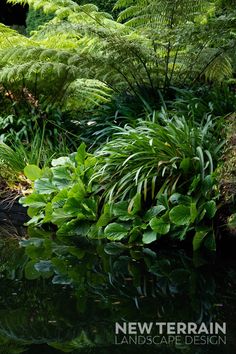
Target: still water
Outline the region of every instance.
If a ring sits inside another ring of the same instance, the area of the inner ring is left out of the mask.
[[[25,278],[24,268],[28,258],[23,247],[19,247],[20,237],[17,230],[9,227],[1,228],[0,251],[0,272],[1,276],[0,289],[0,354],[26,353],[30,354],[79,353],[104,354],[109,353],[181,353],[197,354],[206,353],[220,353],[231,354],[236,353],[236,260],[232,255],[228,258],[211,255],[192,255],[176,248],[164,250],[137,247],[133,248],[125,247],[120,244],[92,244],[80,245],[80,252],[72,259],[67,259],[70,279],[59,274],[30,280]],[[140,344],[120,344],[124,339],[123,335],[115,336],[115,322],[121,324],[125,322],[148,323],[171,322],[194,323],[227,322],[226,344],[209,344],[177,343],[165,341],[161,344],[142,344],[146,340],[142,338]],[[43,264],[45,270],[45,260]]]

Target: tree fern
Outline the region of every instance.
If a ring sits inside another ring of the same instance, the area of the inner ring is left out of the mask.
[[[37,100],[49,102],[72,107],[72,102],[76,102],[76,106],[86,107],[85,102],[96,104],[106,101],[112,92],[129,92],[139,97],[144,88],[150,88],[154,97],[159,89],[165,90],[172,85],[182,85],[193,82],[200,77],[204,77],[208,80],[223,80],[232,74],[230,54],[236,45],[231,33],[235,17],[233,11],[221,18],[219,1],[213,0],[209,1],[201,0],[119,0],[114,9],[122,9],[117,23],[109,14],[99,12],[97,6],[90,4],[81,5],[71,0],[9,0],[10,3],[27,4],[36,9],[40,9],[47,13],[52,13],[53,17],[49,22],[41,26],[27,38],[1,24],[0,29],[4,34],[0,54],[0,80],[7,89],[13,91],[18,100],[22,94],[22,88],[26,87]],[[68,105],[66,101],[72,92],[80,92],[77,102],[73,97]],[[222,38],[218,38],[219,25],[224,23]]]

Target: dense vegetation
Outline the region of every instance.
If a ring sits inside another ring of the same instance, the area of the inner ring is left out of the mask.
[[[4,197],[7,185],[11,194],[23,196],[19,202],[28,207],[29,225],[44,230],[54,230],[59,244],[70,246],[74,253],[79,239],[105,239],[131,245],[171,243],[192,242],[194,252],[204,247],[211,251],[216,249],[217,239],[222,230],[233,233],[235,228],[234,196],[235,192],[235,140],[233,130],[236,101],[235,82],[236,11],[234,1],[220,0],[153,0],[117,0],[112,11],[113,2],[58,0],[10,0],[9,3],[29,4],[29,11],[25,36],[1,23],[0,28],[1,53],[0,58],[0,128],[1,134],[0,155],[1,175]],[[41,241],[34,240],[26,244],[29,249],[41,247]]]

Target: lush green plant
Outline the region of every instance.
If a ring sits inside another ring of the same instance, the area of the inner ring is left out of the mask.
[[[28,39],[2,26],[1,31],[7,39],[2,39],[4,48],[1,54],[1,63],[0,80],[7,89],[11,90],[18,99],[22,96],[22,87],[38,101],[54,102],[74,109],[83,108],[106,101],[111,94],[109,88],[122,93],[126,91],[138,97],[145,91],[149,91],[151,96],[158,97],[157,89],[167,90],[173,84],[181,85],[198,80],[204,76],[211,81],[222,81],[232,77],[231,59],[235,42],[232,23],[235,17],[235,12],[224,7],[224,17],[220,16],[223,6],[217,1],[190,0],[162,1],[146,1],[139,0],[134,7],[130,1],[118,1],[115,8],[122,9],[118,20],[124,24],[113,20],[106,13],[98,12],[97,6],[90,4],[80,5],[72,1],[63,1],[27,0],[26,3],[33,7],[54,15],[53,19],[46,24]],[[224,30],[220,39],[217,32],[223,19]],[[10,0],[12,4],[22,0]],[[50,75],[50,86],[48,79]]]
[[[44,24],[52,19],[54,17],[50,14],[46,14],[41,10],[37,10],[37,11],[32,8],[31,7],[28,11],[26,22],[26,24],[27,34],[30,35],[31,31],[37,30],[38,27]]]
[[[107,181],[109,175],[115,183],[115,177],[106,168],[103,173],[106,177],[103,182],[100,177],[100,173],[96,173],[98,159],[85,152],[85,145],[81,145],[77,153],[69,156],[52,161],[52,167],[41,170],[35,166],[30,165],[25,168],[25,173],[28,178],[34,181],[34,190],[32,194],[21,199],[22,204],[29,207],[28,213],[31,218],[27,225],[39,226],[54,223],[57,227],[57,235],[64,238],[69,236],[73,237],[106,238],[113,241],[125,240],[131,243],[150,243],[167,234],[180,240],[185,239],[187,235],[195,234],[193,242],[194,250],[198,249],[203,241],[211,250],[215,247],[212,220],[216,212],[217,207],[216,202],[218,195],[214,178],[211,175],[213,171],[213,161],[209,151],[205,152],[197,143],[204,141],[210,147],[208,138],[216,149],[211,135],[207,136],[206,126],[202,128],[203,135],[196,135],[202,131],[193,129],[190,135],[192,146],[188,144],[190,140],[183,140],[186,135],[179,129],[179,140],[177,136],[175,126],[169,121],[169,131],[158,125],[152,126],[153,130],[160,139],[157,128],[162,132],[165,139],[176,144],[176,149],[162,140],[154,144],[163,147],[154,154],[160,159],[157,161],[151,157],[152,164],[148,162],[148,172],[151,167],[152,174],[147,172],[146,183],[141,175],[140,182],[135,188],[132,181],[133,173],[130,180],[132,193],[126,191],[115,198],[109,189]],[[126,158],[119,163],[115,162],[116,169],[122,173],[122,167]],[[158,172],[158,163],[164,161],[166,168]],[[180,121],[180,127],[184,127],[184,133],[188,132],[185,125]],[[132,136],[133,143],[137,142],[141,129],[137,137]],[[110,197],[107,203],[103,196],[104,192]],[[171,152],[181,151],[179,156],[173,156]],[[175,132],[175,139],[171,140],[170,132]],[[163,171],[169,174],[167,180],[162,175]],[[142,145],[142,153],[146,153],[146,146]],[[168,158],[163,159],[163,154],[169,152]],[[148,144],[155,139],[149,137]],[[209,160],[204,161],[204,153]],[[127,168],[132,172],[133,166]],[[138,181],[137,171],[134,171]],[[147,135],[145,129],[142,134]],[[133,163],[137,168],[137,162]],[[148,130],[150,125],[146,124]],[[167,150],[162,148],[167,146]]]
[[[219,124],[222,124],[220,117],[223,117],[231,113],[235,112],[236,108],[236,98],[234,85],[223,85],[209,88],[207,85],[202,85],[191,89],[187,88],[183,89],[175,88],[173,94],[175,96],[174,99],[166,103],[169,109],[174,111],[177,115],[181,116],[182,115],[186,117],[194,117],[194,120],[200,122],[205,114],[210,114],[214,117],[218,117]],[[215,135],[219,129],[220,132],[220,127],[215,129]]]
[[[25,175],[34,182],[34,193],[21,199],[22,204],[29,206],[28,213],[32,219],[28,224],[38,225],[51,222],[57,225],[60,234],[69,234],[70,228],[75,233],[86,235],[91,224],[96,220],[98,213],[98,196],[94,195],[94,187],[89,184],[96,161],[95,157],[86,153],[84,144],[82,144],[76,154],[72,154],[67,157],[62,157],[52,160],[52,168],[47,168],[40,169],[34,165],[29,165],[25,167]]]
[[[176,189],[177,187],[186,191],[194,178],[199,175],[202,181],[207,174],[211,174],[216,166],[219,151],[222,146],[214,132],[217,122],[210,115],[203,118],[201,123],[194,122],[190,118],[187,120],[183,117],[177,117],[169,118],[167,113],[163,111],[162,118],[159,118],[159,122],[143,120],[140,120],[136,128],[128,125],[123,128],[117,128],[115,133],[112,139],[98,150],[96,154],[100,159],[101,163],[101,167],[96,175],[102,182],[105,187],[105,195],[109,200],[118,199],[123,199],[127,196],[130,198],[138,192],[142,193],[145,200],[151,200],[155,198],[156,194],[160,189],[164,192],[166,189],[170,193]],[[155,114],[152,118],[157,119],[158,114]]]

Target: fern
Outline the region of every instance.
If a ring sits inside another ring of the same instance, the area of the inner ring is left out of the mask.
[[[191,0],[119,0],[114,7],[121,10],[118,21],[114,21],[110,15],[99,11],[96,5],[90,4],[80,5],[71,0],[9,0],[11,4],[21,3],[54,15],[53,18],[33,32],[29,39],[2,25],[0,27],[2,33],[0,57],[0,80],[5,88],[14,92],[18,100],[22,94],[22,88],[26,87],[38,101],[72,108],[74,102],[76,109],[81,105],[83,109],[90,102],[91,106],[101,103],[108,99],[112,92],[128,92],[139,97],[145,88],[149,88],[155,97],[159,89],[166,90],[172,85],[183,85],[204,77],[209,81],[224,81],[232,76],[231,57],[235,47],[235,40],[231,32],[236,16],[232,9],[221,17],[219,1]],[[223,29],[223,38],[218,38],[219,27]],[[78,94],[78,100],[74,99]]]

